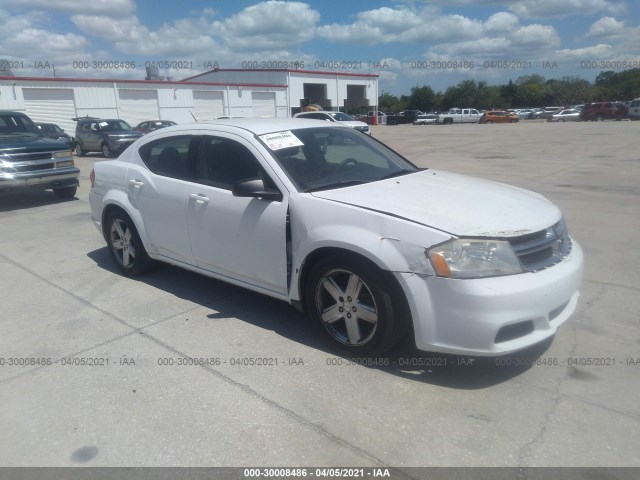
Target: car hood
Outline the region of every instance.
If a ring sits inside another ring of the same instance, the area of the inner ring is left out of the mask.
[[[336,123],[346,125],[352,128],[359,127],[368,127],[368,124],[364,122],[358,121],[341,121]]]
[[[0,135],[0,154],[6,153],[9,154],[13,153],[40,152],[62,150],[68,150],[68,145],[60,140],[51,139],[47,137],[33,136],[4,136]]]
[[[492,237],[513,237],[542,230],[556,223],[561,217],[560,209],[540,195],[517,187],[448,172],[429,169],[413,174],[355,186],[314,192],[313,196],[399,217],[444,231],[457,236]]]

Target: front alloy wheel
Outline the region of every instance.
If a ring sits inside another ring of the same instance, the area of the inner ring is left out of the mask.
[[[316,287],[316,304],[324,327],[333,338],[342,344],[349,346],[358,346],[363,345],[370,341],[376,332],[378,321],[378,311],[375,300],[369,288],[363,280],[354,273],[344,269],[337,269],[328,272],[321,278]]]
[[[126,275],[131,276],[137,275],[148,271],[153,265],[153,260],[148,256],[132,221],[123,213],[118,212],[111,214],[108,220],[108,238],[107,240],[110,253],[119,269]]]
[[[322,329],[339,349],[353,355],[374,355],[383,353],[395,345],[406,332],[405,323],[399,316],[402,311],[403,299],[396,295],[396,301],[392,302],[395,290],[389,288],[393,280],[386,277],[386,273],[362,261],[357,261],[347,258],[336,257],[322,260],[315,265],[310,273],[306,288],[306,304],[310,316]]]
[[[108,158],[112,157],[112,151],[108,145],[109,144],[103,143],[101,148],[103,156],[106,158]]]

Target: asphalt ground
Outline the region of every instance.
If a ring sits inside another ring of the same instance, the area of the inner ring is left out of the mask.
[[[287,304],[170,266],[161,266],[146,276],[130,279],[115,273],[104,242],[90,221],[88,176],[99,155],[75,159],[82,172],[77,199],[60,202],[51,192],[3,193],[0,197],[0,411],[0,466],[521,466],[640,467],[640,256],[638,252],[640,218],[640,122],[566,123],[522,123],[511,125],[373,126],[373,134],[421,166],[455,171],[517,185],[543,194],[562,208],[571,234],[585,249],[585,273],[578,310],[550,342],[512,356],[482,360],[417,352],[408,340],[389,354],[388,365],[356,365],[332,352],[303,317]]]

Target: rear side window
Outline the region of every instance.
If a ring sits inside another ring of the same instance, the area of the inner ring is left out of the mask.
[[[179,135],[181,136],[166,137],[151,142],[144,145],[139,149],[139,153],[143,161],[150,171],[156,174],[169,177],[188,180],[193,180],[195,177],[195,168],[197,145],[197,138],[191,135]]]

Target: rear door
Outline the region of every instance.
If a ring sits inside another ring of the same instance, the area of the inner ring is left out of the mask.
[[[189,241],[186,215],[187,187],[195,176],[195,164],[199,137],[195,135],[176,132],[146,144],[133,153],[136,161],[132,162],[127,172],[127,185],[130,202],[141,213],[147,238],[157,253],[171,260],[193,265],[194,261]]]

